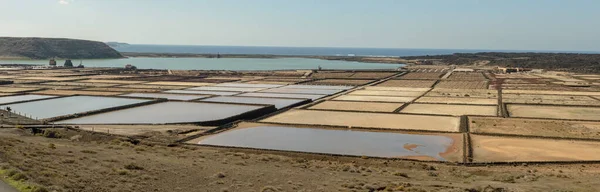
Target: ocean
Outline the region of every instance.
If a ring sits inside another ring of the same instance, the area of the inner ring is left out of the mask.
[[[123,67],[129,63],[140,69],[160,69],[183,70],[234,70],[238,71],[249,70],[284,70],[307,69],[316,69],[320,67],[323,69],[336,69],[341,70],[362,69],[366,70],[389,69],[396,69],[404,65],[401,64],[366,63],[343,61],[300,58],[268,58],[264,59],[260,58],[171,58],[160,58],[134,57],[133,58],[113,59],[73,60],[73,64],[77,66],[80,62],[86,67]],[[0,60],[0,64],[29,64],[46,65],[50,62],[47,60]],[[65,60],[57,60],[57,65],[62,65]]]
[[[401,48],[338,48],[316,47],[279,47],[257,46],[212,46],[190,45],[153,45],[132,44],[128,45],[114,47],[117,51],[124,52],[159,53],[183,53],[206,54],[258,54],[281,55],[308,55],[331,56],[407,56],[414,56],[435,55],[459,53],[494,52],[551,52],[574,53],[597,53],[599,52],[581,51],[550,51],[528,50],[496,50],[474,49],[423,49]]]
[[[324,69],[353,70],[351,69],[366,70],[396,69],[405,65],[402,64],[362,63],[358,62],[326,60],[303,58],[193,58],[156,58],[134,57],[133,58],[115,59],[75,60],[72,62],[76,65],[80,63],[87,67],[123,67],[128,64],[132,64],[140,69],[162,69],[185,70],[283,70],[306,69],[316,69],[320,67]],[[174,45],[143,45],[133,44],[114,47],[117,51],[124,52],[157,53],[185,53],[208,54],[257,54],[280,55],[296,55],[300,56],[307,55],[332,56],[412,56],[483,52],[491,51],[498,52],[549,52],[547,51],[487,50],[443,49],[411,49],[389,48],[346,48],[292,47],[262,47],[240,46],[196,46]],[[47,65],[49,60],[0,60],[0,64],[26,64]],[[56,60],[59,65],[63,64],[65,60]]]

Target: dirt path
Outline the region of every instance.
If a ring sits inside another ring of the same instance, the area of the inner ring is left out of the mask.
[[[9,185],[0,180],[0,192],[18,192],[18,191]]]

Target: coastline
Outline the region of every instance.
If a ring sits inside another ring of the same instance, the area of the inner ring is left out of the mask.
[[[330,60],[351,61],[365,63],[377,63],[400,64],[407,64],[412,61],[410,60],[403,59],[399,57],[383,57],[361,56],[327,56],[305,55],[281,55],[259,54],[219,54],[219,57],[215,54],[204,54],[182,53],[150,53],[128,52],[121,52],[122,55],[126,57],[139,57],[162,58],[218,58],[216,57],[225,58],[254,58],[265,59],[288,58],[302,58],[315,59]]]

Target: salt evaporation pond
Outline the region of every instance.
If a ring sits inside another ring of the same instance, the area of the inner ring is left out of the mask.
[[[52,99],[5,105],[0,106],[1,108],[10,107],[15,112],[32,117],[33,118],[43,119],[85,112],[98,110],[121,106],[147,102],[150,100],[125,98],[91,96],[72,96],[70,97],[64,97]]]
[[[190,90],[209,91],[227,91],[246,92],[252,92],[267,89],[265,88],[247,87],[227,87],[209,86],[206,86],[202,87],[198,87],[186,89],[186,90]]]
[[[327,95],[307,94],[294,94],[278,93],[274,93],[255,92],[251,93],[245,93],[237,95],[235,96],[240,96],[259,97],[264,97],[283,98],[304,98],[314,100],[327,96]]]
[[[209,97],[208,95],[191,95],[177,94],[157,93],[132,93],[128,94],[120,95],[122,96],[133,97],[150,98],[164,98],[170,100],[179,100],[186,101],[204,98]]]
[[[240,93],[242,92],[237,92],[219,91],[208,91],[190,90],[167,90],[169,91],[164,91],[164,93],[173,93],[188,94],[192,94],[209,95],[235,95]]]
[[[289,88],[285,88],[281,87],[283,88],[274,88],[261,91],[258,92],[265,93],[283,93],[302,94],[323,94],[325,95],[334,94],[343,90],[335,89],[303,89]]]
[[[58,96],[44,95],[36,95],[33,94],[29,95],[22,95],[6,96],[0,97],[0,104],[12,103],[17,102],[25,101],[42,99],[51,98],[57,97]]]
[[[384,157],[415,158],[421,159],[424,157],[432,158],[436,160],[447,161],[444,154],[450,150],[456,141],[452,137],[437,135],[422,135],[384,132],[377,132],[346,130],[333,130],[313,128],[301,128],[274,126],[259,126],[248,128],[240,128],[213,135],[200,140],[197,144],[264,149],[291,151],[363,156]]]
[[[251,104],[264,104],[273,105],[278,109],[284,108],[287,107],[307,101],[306,99],[292,99],[274,98],[248,97],[226,96],[217,96],[219,97],[215,97],[204,99],[201,101],[218,102],[238,103]]]
[[[245,87],[262,88],[271,88],[280,87],[284,85],[268,84],[260,84],[242,83],[220,83],[213,86],[222,87]]]
[[[288,85],[284,87],[281,88],[286,88],[303,89],[334,89],[345,90],[353,88],[352,86],[337,86],[319,85]]]
[[[263,108],[265,106],[239,105],[231,104],[188,102],[163,102],[154,104],[131,108],[88,116],[55,122],[59,124],[155,124],[178,123],[189,123],[213,121],[221,120]]]

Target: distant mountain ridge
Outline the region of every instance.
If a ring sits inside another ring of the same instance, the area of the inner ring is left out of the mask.
[[[63,58],[68,59],[97,59],[120,58],[124,57],[120,53],[103,42],[84,40],[60,38],[15,37],[0,37],[0,58],[21,59],[19,58],[38,59]]]

